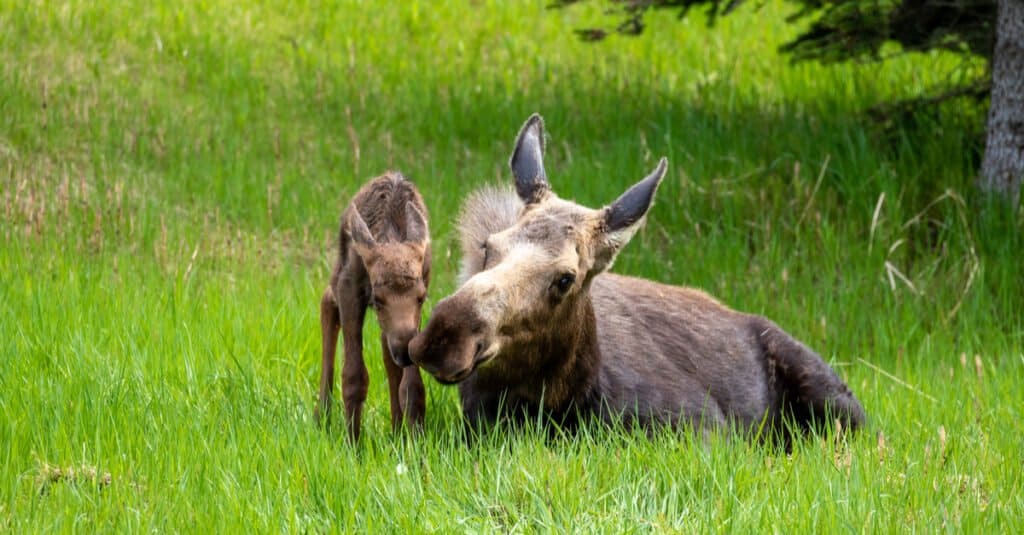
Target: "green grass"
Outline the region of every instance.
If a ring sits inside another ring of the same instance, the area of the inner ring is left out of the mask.
[[[788,6],[745,7],[710,30],[697,18],[679,23],[666,13],[654,17],[645,36],[595,45],[578,42],[570,30],[601,19],[601,4],[548,12],[544,2],[405,3],[402,7],[333,2],[64,3],[0,0],[0,484],[0,531],[319,531],[886,532],[899,531],[1016,532],[1022,529],[1021,409],[1024,404],[1024,283],[1020,273],[1024,236],[1023,214],[978,200],[971,186],[984,114],[959,102],[884,129],[864,118],[863,109],[887,99],[912,96],[964,68],[957,58],[939,55],[905,57],[885,65],[791,65],[773,49],[796,31],[782,22]],[[705,288],[735,308],[765,314],[824,355],[848,381],[869,412],[869,428],[838,447],[827,438],[809,438],[787,455],[734,440],[694,444],[686,433],[645,436],[591,426],[574,438],[547,440],[537,429],[492,434],[471,448],[462,443],[456,392],[428,380],[427,432],[414,442],[391,433],[376,325],[367,322],[365,351],[372,379],[361,444],[315,430],[311,417],[319,373],[318,298],[329,274],[338,215],[359,184],[387,168],[399,168],[418,183],[430,210],[436,264],[429,305],[453,290],[458,255],[450,223],[461,198],[476,185],[509,178],[505,166],[516,129],[533,110],[544,114],[549,134],[548,171],[557,192],[594,207],[610,201],[667,154],[671,169],[645,229],[622,254],[615,271]]]

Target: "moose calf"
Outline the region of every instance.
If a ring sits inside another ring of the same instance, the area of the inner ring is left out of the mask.
[[[373,305],[380,325],[383,358],[388,377],[393,428],[400,428],[404,416],[414,428],[422,425],[425,409],[425,393],[419,370],[411,362],[408,355],[408,341],[417,333],[429,281],[431,258],[426,208],[416,187],[398,172],[389,172],[365,184],[356,194],[342,215],[339,237],[339,251],[330,282],[321,299],[322,363],[319,400],[315,413],[317,422],[324,426],[330,420],[338,330],[343,336],[344,360],[342,371],[342,392],[349,434],[354,441],[359,438],[362,408],[367,394],[369,378],[362,354],[362,330],[367,307]]]
[[[467,199],[458,223],[463,253],[461,288],[437,304],[427,325],[409,344],[411,360],[443,383],[459,383],[464,414],[471,424],[541,411],[568,426],[585,415],[637,424],[689,425],[704,430],[728,427],[787,438],[793,426],[802,431],[837,418],[850,430],[863,424],[865,416],[862,406],[835,372],[816,354],[764,317],[732,311],[702,291],[604,272],[642,224],[667,167],[664,157],[652,173],[603,209],[591,209],[559,198],[550,188],[543,165],[543,122],[536,114],[521,128],[510,162],[516,190],[484,189]]]

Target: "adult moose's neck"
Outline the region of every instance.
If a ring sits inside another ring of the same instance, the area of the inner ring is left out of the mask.
[[[597,336],[596,319],[590,295],[582,295],[563,313],[538,321],[530,336],[509,345],[494,367],[479,370],[479,379],[486,384],[504,389],[552,412],[559,412],[574,408],[579,409],[589,403],[596,387],[601,358]]]

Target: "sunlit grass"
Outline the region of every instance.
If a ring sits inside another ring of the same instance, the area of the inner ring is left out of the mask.
[[[885,129],[867,120],[862,110],[887,99],[918,94],[960,67],[955,57],[909,56],[887,65],[791,65],[773,49],[796,31],[782,21],[786,5],[747,6],[709,30],[701,20],[655,16],[645,36],[586,45],[570,32],[602,17],[600,4],[548,12],[544,2],[409,3],[385,7],[354,2],[53,3],[0,1],[0,413],[0,531],[98,530],[419,531],[898,531],[1019,532],[1022,472],[1019,450],[1024,352],[1021,215],[982,205],[971,190],[981,113],[959,104]],[[327,281],[339,216],[347,198],[365,179],[393,167],[417,181],[430,211],[436,267],[428,306],[452,290],[458,257],[451,223],[461,198],[476,185],[509,178],[505,166],[516,129],[535,110],[547,119],[549,173],[556,192],[593,207],[610,201],[667,154],[671,167],[646,227],[616,262],[616,271],[705,288],[736,308],[766,314],[831,361],[863,401],[871,422],[846,445],[811,437],[788,455],[733,440],[694,441],[686,432],[645,435],[588,426],[578,436],[550,439],[538,429],[500,430],[467,447],[455,391],[428,380],[427,432],[415,442],[391,433],[376,325],[368,321],[364,348],[372,379],[361,444],[315,430],[311,417],[319,371],[318,297]]]

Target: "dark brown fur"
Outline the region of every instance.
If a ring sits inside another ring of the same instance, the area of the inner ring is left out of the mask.
[[[469,197],[459,222],[464,255],[461,288],[436,306],[426,328],[409,343],[411,359],[444,383],[459,383],[464,412],[470,424],[493,421],[502,414],[541,411],[566,425],[585,415],[638,424],[689,425],[707,430],[733,426],[747,432],[789,437],[787,419],[802,431],[838,418],[850,430],[862,425],[866,416],[858,400],[822,358],[763,317],[733,311],[702,291],[604,272],[644,218],[665,170],[664,164],[605,209],[593,210],[558,199],[550,190],[540,159],[543,146],[542,122],[535,115],[521,130],[511,162],[517,191],[488,189]]]
[[[335,359],[339,330],[343,337],[344,359],[342,374],[342,393],[350,436],[355,440],[359,437],[362,409],[367,393],[369,378],[362,354],[362,329],[367,307],[374,306],[381,327],[383,358],[388,377],[393,428],[400,427],[404,417],[416,428],[422,424],[425,411],[425,393],[419,371],[408,359],[407,343],[419,329],[421,307],[429,282],[431,259],[426,207],[414,185],[397,172],[389,172],[364,185],[356,194],[342,215],[338,255],[329,285],[321,300],[321,318],[323,353],[319,400],[316,410],[317,422],[326,423],[330,417],[334,379]]]

